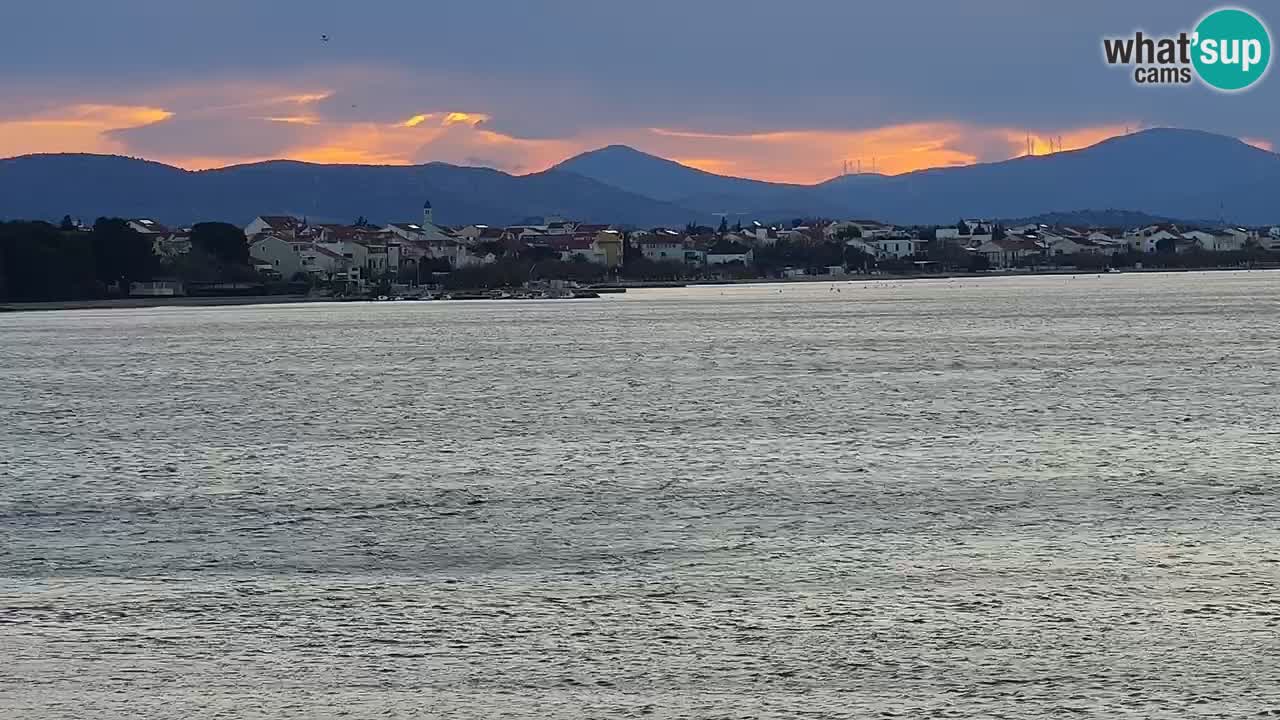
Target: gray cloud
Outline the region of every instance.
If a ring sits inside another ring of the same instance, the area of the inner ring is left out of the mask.
[[[1136,120],[1270,138],[1279,95],[1267,89],[1229,97],[1198,88],[1135,89],[1123,72],[1100,62],[1100,38],[1141,28],[1160,33],[1188,28],[1206,9],[1204,2],[1185,0],[1138,4],[1085,0],[1068,4],[1014,0],[855,2],[848,0],[652,0],[642,3],[601,0],[474,0],[467,2],[292,0],[225,0],[219,3],[181,3],[170,0],[65,0],[55,3],[23,3],[10,14],[0,47],[0,88],[26,87],[18,102],[38,104],[42,86],[66,94],[143,94],[155,87],[200,87],[219,78],[269,77],[336,90],[314,110],[334,121],[396,122],[421,111],[460,110],[490,114],[492,130],[525,138],[554,138],[597,129],[656,126],[731,132],[789,129],[859,129],[906,122],[953,121],[1044,130]],[[201,133],[198,121],[175,121],[120,136],[142,149],[185,139],[200,143],[229,134],[234,147],[257,150],[276,146],[280,128],[256,124],[228,133]],[[51,50],[50,40],[69,30],[75,37]],[[242,129],[262,133],[258,141],[242,135]]]

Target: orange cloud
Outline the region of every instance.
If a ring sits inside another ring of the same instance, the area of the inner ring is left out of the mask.
[[[912,123],[871,129],[848,131],[821,130],[739,134],[724,134],[652,129],[653,139],[640,141],[642,147],[710,172],[777,181],[807,184],[829,179],[845,170],[871,172],[893,175],[921,169],[970,164],[981,161],[1002,160],[1025,154],[1025,133],[1007,128],[992,128],[956,123]],[[1060,136],[1063,150],[1082,148],[1123,132],[1123,124],[1066,130],[1053,137],[1056,148]],[[1048,153],[1049,143],[1047,137],[1036,139],[1037,154]]]
[[[458,124],[465,124],[475,126],[488,121],[490,117],[482,113],[450,112],[444,117],[443,124],[447,126]]]
[[[68,151],[143,154],[129,149],[135,139],[111,132],[164,124],[171,142],[157,149],[182,148],[190,131],[192,152],[151,154],[150,158],[193,169],[278,158],[323,163],[406,165],[434,160],[463,165],[486,165],[514,172],[539,172],[574,154],[612,143],[626,144],[711,172],[783,182],[814,183],[834,177],[845,170],[896,174],[919,169],[1005,159],[1026,153],[1026,134],[1021,130],[947,122],[911,123],[860,130],[793,130],[737,134],[666,128],[638,128],[582,133],[566,138],[526,139],[492,130],[488,113],[454,110],[419,113],[400,121],[343,120],[323,117],[320,103],[333,97],[331,90],[291,91],[276,87],[251,88],[250,98],[232,99],[229,91],[217,97],[225,102],[174,110],[148,105],[75,105],[33,117],[0,122],[0,155]],[[1034,154],[1044,154],[1061,137],[1063,150],[1083,147],[1124,131],[1122,125],[1107,125],[1034,136]],[[263,139],[264,122],[274,127],[267,142],[240,143],[240,154],[225,150],[246,138]],[[217,147],[221,130],[228,129],[222,151]],[[201,122],[204,134],[181,123]],[[184,105],[192,96],[182,95]]]
[[[316,125],[320,124],[320,120],[313,116],[280,116],[270,117],[261,118],[271,122],[302,125]]]
[[[0,157],[34,153],[86,152],[105,153],[123,153],[126,149],[118,142],[111,140],[107,134],[113,130],[147,126],[171,118],[173,114],[158,107],[140,106],[79,104],[18,119],[0,120]]]
[[[915,123],[864,130],[804,130],[739,134],[702,133],[655,128],[649,130],[652,137],[644,146],[658,149],[658,153],[706,171],[775,181],[807,184],[826,180],[843,172],[847,161],[850,170],[896,174],[923,168],[974,163],[979,156],[959,146],[967,131],[962,125],[946,123]]]
[[[316,162],[342,162],[404,164],[433,160],[465,165],[490,165],[513,171],[532,172],[543,170],[574,154],[612,143],[623,143],[710,172],[784,182],[808,184],[828,179],[844,171],[846,160],[851,173],[861,165],[862,171],[896,174],[924,168],[970,164],[980,161],[1015,157],[1025,145],[1022,134],[1007,128],[987,128],[956,123],[918,123],[855,131],[809,130],[730,134],[656,128],[622,129],[558,139],[524,139],[483,128],[487,116],[457,112],[420,114],[393,125],[362,123],[333,128],[316,139],[318,143],[290,148],[288,157]],[[1117,133],[1114,127],[1097,127],[1063,132],[1063,149],[1083,147]],[[1043,140],[1042,150],[1047,152],[1048,142]]]
[[[387,124],[368,122],[342,123],[335,122],[325,123],[309,136],[300,136],[299,143],[283,150],[284,157],[310,162],[404,165],[435,160],[464,165],[491,165],[514,170],[541,170],[586,147],[581,143],[571,141],[522,139],[491,131],[481,127],[489,118],[485,113],[454,112],[417,114],[401,122]]]

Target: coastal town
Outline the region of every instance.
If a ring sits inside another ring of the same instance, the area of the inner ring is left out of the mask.
[[[1265,252],[1280,252],[1280,227],[1262,228],[1226,227],[1202,229],[1163,224],[1127,229],[1081,228],[1026,224],[1004,228],[984,219],[961,219],[954,227],[902,228],[869,219],[764,225],[756,220],[744,226],[657,228],[639,231],[550,217],[536,223],[504,226],[473,225],[448,227],[434,223],[434,207],[427,201],[420,219],[379,225],[362,221],[357,225],[309,224],[305,218],[267,215],[257,217],[243,229],[256,270],[286,278],[340,280],[361,288],[390,274],[416,285],[438,273],[496,263],[504,257],[531,253],[562,262],[589,263],[610,274],[631,258],[653,264],[670,264],[672,278],[690,274],[726,278],[750,275],[759,252],[783,245],[814,248],[836,244],[842,250],[839,264],[784,266],[776,277],[834,276],[865,273],[882,264],[927,271],[943,264],[937,255],[962,255],[946,269],[999,270],[1079,262],[1083,256],[1106,260],[1126,255],[1241,253],[1252,247]],[[151,220],[132,221],[135,229],[156,237],[157,254],[182,252],[185,233],[158,228]]]
[[[717,227],[692,224],[678,228],[637,228],[556,217],[531,218],[523,224],[450,226],[436,222],[434,206],[427,200],[412,219],[379,223],[361,217],[350,223],[314,222],[302,216],[263,214],[243,226],[215,222],[174,229],[153,218],[101,219],[92,226],[65,217],[54,238],[96,234],[115,226],[114,249],[126,239],[150,250],[129,267],[98,274],[98,296],[165,297],[219,294],[297,294],[341,298],[585,298],[639,284],[768,280],[843,279],[873,276],[927,276],[940,274],[1165,269],[1201,267],[1273,267],[1280,263],[1280,227],[1202,226],[1156,223],[1124,228],[1029,222],[1011,224],[966,217],[949,226],[899,226],[868,219],[793,219],[784,223],[722,219]],[[0,256],[0,269],[27,267],[32,261]],[[11,288],[22,284],[21,278],[8,282],[10,299],[27,299]],[[212,255],[200,237],[220,237]]]

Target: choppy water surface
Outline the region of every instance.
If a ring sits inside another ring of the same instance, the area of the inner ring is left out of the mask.
[[[1280,274],[1259,272],[827,285],[753,286],[643,292],[582,302],[369,304],[34,313],[0,316],[0,718],[792,718],[1242,717],[1280,711],[1280,493],[1275,480],[1280,448]]]

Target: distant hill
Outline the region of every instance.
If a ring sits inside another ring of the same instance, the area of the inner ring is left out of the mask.
[[[570,172],[656,199],[677,202],[685,198],[706,194],[722,194],[750,196],[763,196],[788,188],[802,188],[806,186],[789,186],[754,180],[719,175],[696,169],[622,145],[613,145],[568,158],[553,169]]]
[[[840,177],[810,187],[715,175],[618,145],[574,157],[545,172],[518,177],[494,170],[434,163],[416,166],[321,165],[279,161],[192,172],[144,160],[94,155],[37,155],[0,160],[0,217],[59,218],[66,213],[87,219],[102,215],[152,216],[171,224],[218,218],[240,223],[262,213],[305,215],[315,220],[348,221],[358,216],[388,221],[414,219],[424,198],[432,200],[441,223],[511,223],[530,216],[561,215],[582,220],[640,226],[716,223],[721,212],[742,220],[822,216],[875,218],[901,224],[952,224],[962,217],[1028,218],[1075,208],[1115,208],[1157,218],[1207,218],[1254,225],[1280,223],[1280,156],[1228,137],[1193,130],[1155,129],[1109,139],[1081,150],[968,166],[924,170],[895,176],[863,175]],[[1134,225],[1110,220],[1083,224]]]
[[[693,168],[622,145],[613,145],[575,156],[557,165],[554,169],[574,173],[632,192],[693,209],[700,212],[759,219],[818,215],[836,217],[845,210],[840,202],[828,202],[814,193],[811,186],[775,183],[720,175]]]
[[[321,165],[287,161],[276,161],[195,172],[147,161],[115,156],[64,154],[23,156],[0,161],[0,218],[60,218],[65,214],[88,219],[104,215],[153,217],[175,225],[216,218],[243,224],[260,214],[294,214],[320,221],[350,221],[359,216],[387,222],[418,219],[424,199],[431,199],[439,222],[451,224],[482,223],[514,223],[530,216],[557,214],[587,221],[647,225],[682,225],[690,221],[709,222],[715,218],[668,203],[627,192],[572,173],[552,171],[517,177],[491,169],[462,167],[438,163],[416,166]]]
[[[1219,218],[1245,224],[1262,224],[1280,220],[1274,199],[1280,191],[1280,156],[1228,137],[1190,130],[1156,129],[1110,139],[1080,150],[972,166],[918,171],[851,188],[835,180],[818,187],[827,198],[838,198],[853,210],[897,222],[950,223],[965,215],[979,217],[1024,217],[1070,208],[1117,207],[1164,217]]]
[[[804,216],[865,216],[903,224],[950,224],[962,217],[1025,217],[1072,208],[1120,208],[1160,217],[1224,218],[1229,221],[1256,224],[1280,221],[1280,211],[1271,200],[1280,192],[1280,156],[1229,137],[1193,130],[1153,129],[1110,139],[1081,150],[960,167],[930,169],[894,176],[866,174],[838,177],[814,186],[778,184],[714,175],[617,145],[572,158],[557,166],[633,192],[661,198],[703,212],[741,212],[756,218]]]

